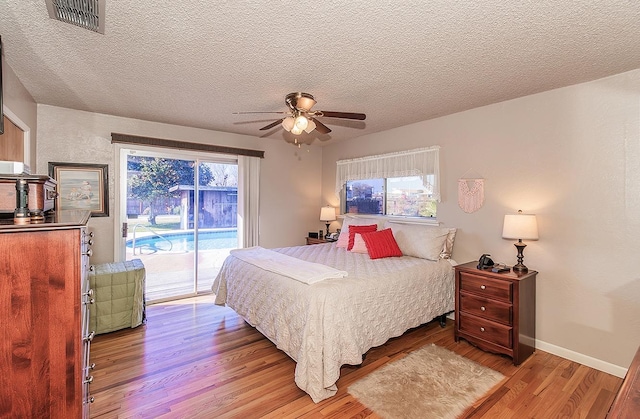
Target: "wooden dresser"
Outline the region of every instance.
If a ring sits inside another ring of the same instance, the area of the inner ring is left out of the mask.
[[[482,349],[492,352],[505,354],[513,358],[514,365],[519,365],[535,351],[535,323],[536,271],[530,271],[526,274],[518,275],[513,272],[499,273],[477,269],[477,261],[455,266],[455,284],[456,288],[455,311],[455,340],[462,338]]]
[[[89,211],[62,211],[48,218],[45,223],[22,226],[13,225],[12,220],[2,219],[0,225],[0,252],[2,259],[0,266],[0,317],[2,324],[0,331],[0,417],[25,418],[89,418],[89,387],[92,367],[88,365],[91,336],[88,330],[88,305],[91,301],[91,292],[88,286],[88,275],[91,238],[86,227],[90,215]]]
[[[639,348],[627,372],[621,387],[616,396],[607,416],[607,419],[634,419],[640,417],[640,348]]]

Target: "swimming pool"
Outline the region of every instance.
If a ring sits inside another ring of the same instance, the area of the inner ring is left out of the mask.
[[[143,237],[137,237],[135,245],[138,250],[142,249],[156,251],[164,251],[179,252],[194,251],[194,235],[193,231],[179,231],[177,232],[169,232]],[[214,231],[200,231],[198,234],[198,250],[233,249],[238,247],[237,240],[237,229],[232,230]],[[133,240],[127,240],[127,248],[132,249],[133,245]]]

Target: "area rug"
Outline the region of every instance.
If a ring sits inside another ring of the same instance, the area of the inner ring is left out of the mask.
[[[431,344],[413,352],[403,358],[386,365],[354,383],[348,388],[348,392],[366,406],[385,419],[423,418],[455,418],[504,378],[502,374],[461,356],[444,348]]]

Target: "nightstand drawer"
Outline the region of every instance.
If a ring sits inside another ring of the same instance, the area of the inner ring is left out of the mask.
[[[489,278],[485,276],[476,275],[465,272],[460,273],[460,290],[482,296],[491,298],[500,299],[508,302],[512,302],[512,285],[510,281],[503,281],[496,279]]]
[[[507,348],[512,348],[512,342],[511,338],[512,334],[512,327],[507,326],[493,322],[489,320],[461,313],[460,314],[460,331]]]
[[[512,325],[512,305],[494,300],[480,297],[465,293],[460,293],[460,310],[473,315],[506,324],[507,325]]]

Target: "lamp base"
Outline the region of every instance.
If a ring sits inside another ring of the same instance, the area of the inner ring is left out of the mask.
[[[512,267],[512,269],[513,271],[518,274],[523,274],[528,272],[528,268],[524,265],[520,263],[519,263]]]
[[[325,237],[328,237],[329,235],[329,229],[330,223],[326,223],[326,232]]]
[[[524,258],[523,255],[523,251],[526,246],[520,239],[518,242],[514,244],[518,251],[517,257],[518,263],[514,265],[512,269],[515,273],[519,274],[523,274],[528,272],[528,268],[522,263]]]

